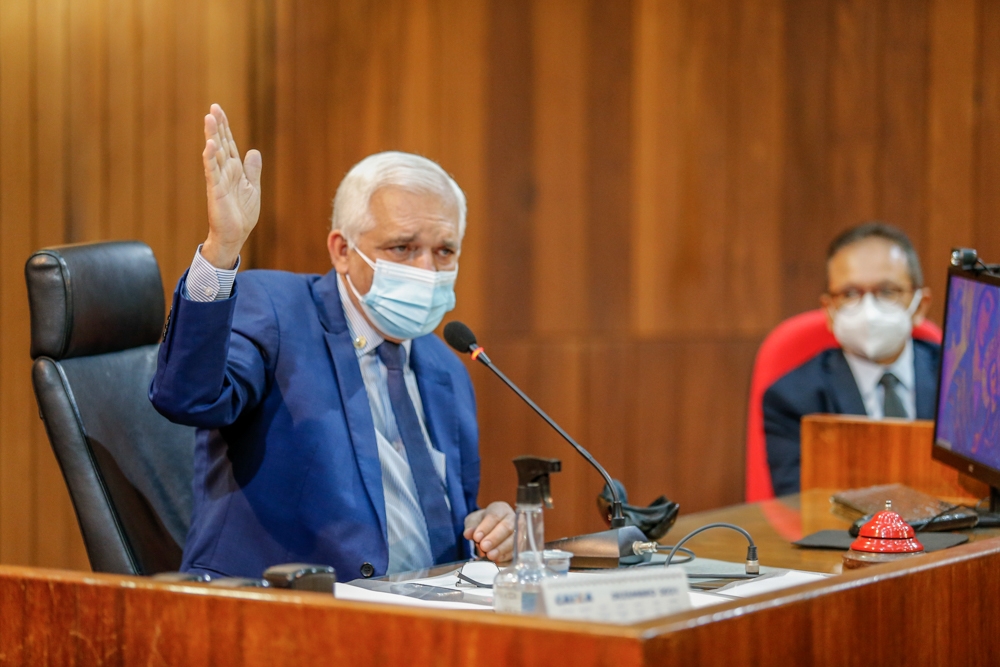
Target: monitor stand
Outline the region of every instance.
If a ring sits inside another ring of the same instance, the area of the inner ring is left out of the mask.
[[[1000,490],[998,487],[990,486],[990,491],[988,508],[976,509],[979,516],[979,521],[976,527],[989,528],[996,528],[1000,527]]]

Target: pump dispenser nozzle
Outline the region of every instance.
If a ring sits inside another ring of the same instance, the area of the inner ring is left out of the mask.
[[[518,478],[517,504],[544,504],[546,508],[553,508],[549,475],[561,470],[561,460],[529,456],[520,456],[512,460],[517,470]]]

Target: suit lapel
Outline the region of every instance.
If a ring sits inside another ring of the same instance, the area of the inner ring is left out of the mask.
[[[387,539],[387,528],[381,467],[369,401],[340,300],[336,282],[336,271],[331,271],[314,284],[313,295],[325,330],[325,339],[333,364],[351,441],[361,476],[371,502],[379,519],[383,537]]]
[[[916,419],[934,419],[936,412],[936,403],[938,375],[939,352],[929,345],[915,339],[913,343],[914,354]]]
[[[841,414],[858,415],[867,415],[866,409],[855,379],[842,350],[832,350],[830,355],[828,380],[833,407],[833,412]]]
[[[434,366],[429,358],[432,353],[426,345],[431,342],[422,337],[413,340],[411,347],[411,366],[417,379],[418,386],[421,397],[427,430],[434,446],[446,456],[446,476],[448,493],[454,521],[458,523],[463,522],[465,505],[459,473],[461,469],[461,461],[457,445],[459,426],[458,414],[455,408],[455,393],[450,375],[445,371]]]

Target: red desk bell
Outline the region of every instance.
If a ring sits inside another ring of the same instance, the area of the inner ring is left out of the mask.
[[[851,548],[843,556],[844,569],[853,569],[896,560],[924,552],[923,546],[915,537],[915,531],[899,514],[891,510],[891,501],[887,501],[885,510],[877,513],[860,529],[858,538],[851,544]]]

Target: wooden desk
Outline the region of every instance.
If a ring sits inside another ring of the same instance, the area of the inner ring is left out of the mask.
[[[801,490],[817,488],[842,490],[891,483],[901,483],[939,498],[957,498],[974,501],[989,495],[989,486],[931,458],[934,427],[934,421],[888,419],[878,420],[846,415],[808,415],[801,420]]]
[[[618,626],[502,616],[486,612],[438,611],[347,602],[319,594],[218,590],[202,585],[172,585],[141,578],[0,566],[0,665],[298,665],[321,664],[346,665],[566,665],[627,667],[645,665],[842,665],[899,664],[904,657],[910,665],[993,664],[1000,649],[1000,616],[994,612],[1000,593],[1000,539],[981,539],[971,544],[832,578],[827,581],[630,626]],[[790,525],[839,520],[823,517],[826,492],[682,517],[669,537],[676,539],[695,526],[722,519],[747,526],[760,546],[762,564],[829,571],[840,554],[795,550],[781,537]],[[740,536],[713,530],[692,540],[691,545],[701,556],[741,559],[746,547]]]

